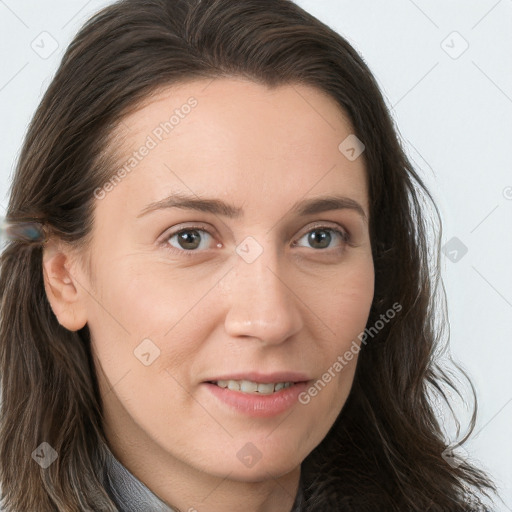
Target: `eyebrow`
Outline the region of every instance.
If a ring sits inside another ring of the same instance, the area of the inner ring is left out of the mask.
[[[139,218],[151,212],[164,209],[172,208],[189,209],[204,212],[235,219],[242,217],[244,212],[242,208],[229,204],[218,199],[185,195],[181,193],[175,193],[157,202],[150,203],[136,216]],[[329,195],[327,196],[321,196],[299,201],[294,204],[290,211],[295,214],[301,216],[306,216],[321,213],[327,211],[348,209],[357,212],[366,223],[367,217],[365,212],[361,205],[356,201],[347,197],[336,195]]]

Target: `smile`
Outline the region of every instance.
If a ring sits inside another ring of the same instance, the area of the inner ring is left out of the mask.
[[[290,387],[295,383],[291,382],[265,383],[259,383],[247,380],[220,380],[211,382],[221,388],[226,388],[233,391],[239,391],[243,393],[254,394],[261,394],[268,395]]]

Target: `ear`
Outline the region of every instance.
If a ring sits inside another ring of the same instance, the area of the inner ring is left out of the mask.
[[[47,296],[52,309],[60,324],[70,331],[76,331],[85,326],[87,320],[85,296],[76,276],[81,280],[81,274],[80,269],[74,267],[71,249],[58,241],[51,238],[43,247],[43,265],[44,284]]]

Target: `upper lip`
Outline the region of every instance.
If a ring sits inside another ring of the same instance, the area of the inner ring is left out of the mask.
[[[205,382],[215,382],[223,380],[245,380],[260,383],[299,382],[308,381],[309,379],[305,373],[286,371],[266,374],[250,371],[252,372],[241,372],[221,375],[207,379]]]

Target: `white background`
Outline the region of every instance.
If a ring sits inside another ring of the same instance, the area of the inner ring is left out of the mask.
[[[322,0],[300,0],[296,2],[347,38],[361,54],[375,75],[398,126],[408,153],[433,194],[441,211],[443,223],[442,241],[446,243],[455,237],[468,249],[455,263],[443,255],[443,277],[448,297],[452,356],[470,373],[477,389],[480,407],[474,440],[466,447],[469,457],[491,472],[501,489],[502,503],[496,504],[496,511],[512,510],[512,442],[509,434],[512,423],[512,375],[510,371],[512,315],[512,158],[510,150],[512,139],[512,0],[453,1],[401,0],[374,1]],[[0,0],[1,69],[0,74],[1,140],[0,165],[0,215],[4,215],[10,179],[26,128],[57,67],[66,46],[84,21],[101,7],[112,2],[96,0]],[[55,52],[43,59],[32,47],[51,49],[51,39],[41,32],[48,32],[59,45]]]

